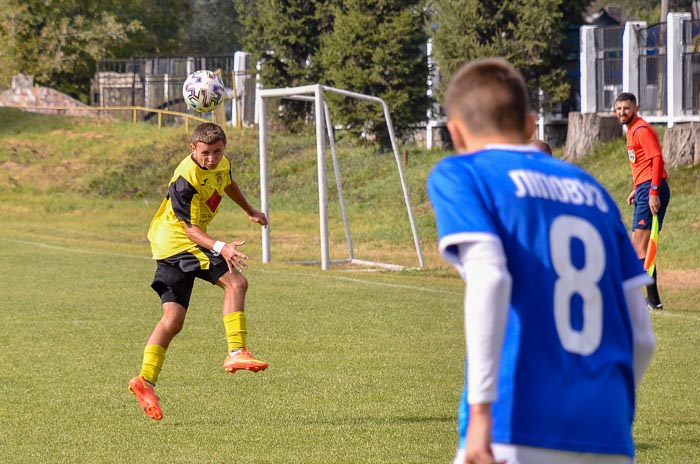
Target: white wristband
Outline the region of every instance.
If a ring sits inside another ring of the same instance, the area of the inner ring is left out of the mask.
[[[222,241],[216,241],[213,246],[211,251],[212,251],[215,256],[218,256],[221,252],[226,243]]]

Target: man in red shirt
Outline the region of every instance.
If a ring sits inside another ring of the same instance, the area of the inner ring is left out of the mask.
[[[658,135],[653,127],[638,115],[639,108],[635,95],[631,93],[620,93],[616,99],[615,108],[618,119],[620,123],[627,126],[626,138],[627,142],[627,152],[633,177],[634,188],[627,198],[627,204],[634,204],[634,215],[632,225],[632,242],[639,258],[644,263],[651,232],[652,216],[657,214],[660,231],[670,198],[670,189],[668,183]],[[659,310],[663,309],[656,282],[656,266],[653,273],[654,284],[647,286],[647,302],[649,309]]]

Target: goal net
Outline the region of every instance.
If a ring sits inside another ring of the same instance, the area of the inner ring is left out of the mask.
[[[269,218],[268,153],[268,136],[265,99],[280,98],[314,102],[317,165],[320,243],[320,263],[323,270],[330,269],[331,262],[329,241],[327,177],[326,170],[326,136],[331,152],[335,181],[338,191],[339,204],[344,227],[348,253],[348,258],[334,261],[338,262],[381,267],[389,269],[404,269],[401,265],[359,259],[355,257],[346,207],[342,187],[341,178],[330,112],[324,94],[330,93],[375,103],[381,105],[388,130],[403,194],[404,201],[420,268],[425,267],[411,204],[388,106],[381,98],[334,88],[327,86],[316,84],[306,86],[270,89],[258,89],[256,97],[257,118],[259,125],[260,201],[262,210]],[[262,228],[262,263],[270,263],[270,227]]]

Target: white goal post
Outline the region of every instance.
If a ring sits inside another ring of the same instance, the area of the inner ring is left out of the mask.
[[[395,158],[420,269],[424,267],[424,262],[408,192],[403,172],[394,130],[387,105],[381,98],[316,84],[298,87],[269,89],[258,89],[256,95],[257,116],[259,127],[260,183],[261,209],[269,218],[269,200],[267,158],[267,125],[264,98],[283,98],[310,101],[314,102],[317,153],[317,158],[321,264],[322,270],[328,270],[331,264],[330,255],[328,221],[326,165],[326,148],[324,128],[327,132],[332,154],[334,171],[339,195],[340,207],[345,229],[349,258],[342,261],[357,264],[374,265],[391,269],[402,269],[403,266],[355,259],[343,195],[332,126],[329,109],[324,97],[324,92],[333,93],[347,97],[377,103],[382,106]],[[262,229],[262,263],[270,263],[270,226]]]

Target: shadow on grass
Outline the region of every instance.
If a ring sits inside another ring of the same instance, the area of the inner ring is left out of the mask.
[[[449,423],[456,422],[456,416],[432,417],[385,417],[381,418],[373,417],[352,417],[340,419],[311,419],[298,421],[301,424],[323,424],[336,426],[369,424],[374,425],[410,424],[435,423]]]
[[[640,442],[637,441],[635,444],[636,449],[639,451],[646,451],[655,450],[659,448],[659,446],[655,444]]]

